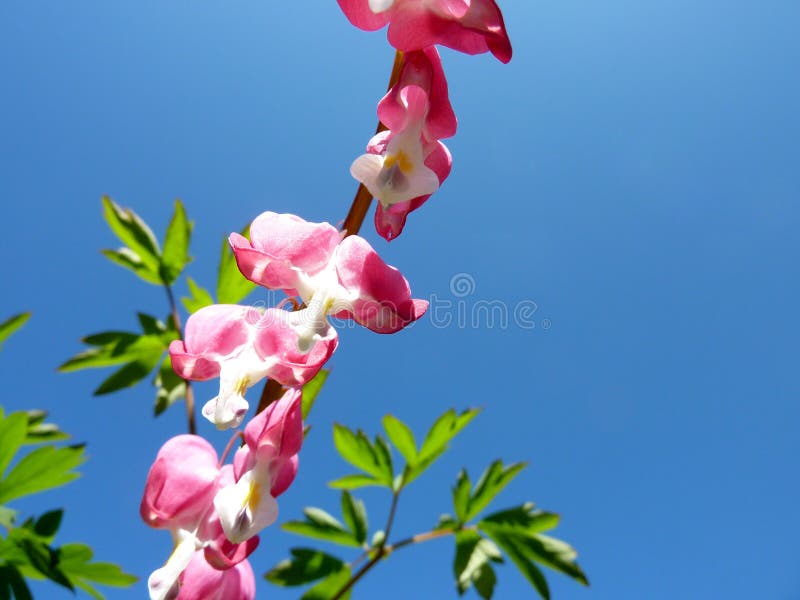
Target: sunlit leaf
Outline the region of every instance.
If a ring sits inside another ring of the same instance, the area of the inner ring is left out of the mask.
[[[157,285],[162,285],[163,283],[157,269],[157,265],[151,265],[143,261],[140,256],[130,249],[123,247],[116,250],[110,249],[104,249],[100,252],[112,262],[130,270],[146,282]]]
[[[142,356],[128,363],[114,373],[102,382],[98,388],[94,391],[94,395],[102,395],[112,393],[136,384],[148,376],[159,363],[163,353],[163,349],[158,349],[147,355]]]
[[[450,441],[479,413],[481,409],[469,409],[459,415],[451,409],[439,417],[434,423],[427,434],[418,453],[416,465],[408,471],[405,480],[406,484],[413,481],[447,450]]]
[[[369,475],[361,474],[350,474],[352,475],[347,475],[333,481],[329,482],[329,486],[336,489],[346,489],[351,490],[369,486],[384,486],[385,484],[381,481]]]
[[[176,200],[173,214],[167,228],[161,260],[161,276],[167,284],[173,284],[190,260],[189,253],[189,247],[193,223],[188,220],[184,206],[180,200]]]
[[[16,498],[61,486],[77,478],[79,474],[73,470],[85,461],[83,447],[76,447],[56,448],[52,446],[45,446],[32,451],[20,460],[16,464],[0,483],[0,505]]]
[[[549,586],[543,574],[528,555],[524,547],[520,545],[520,538],[498,532],[487,532],[487,534],[506,554],[512,561],[521,573],[545,600],[549,600],[550,596]]]
[[[62,571],[74,585],[86,591],[96,598],[104,598],[91,584],[96,584],[114,587],[127,587],[136,582],[138,578],[123,571],[118,565],[104,562],[91,562],[93,555],[92,549],[83,544],[74,543],[61,546],[57,551],[59,566]]]
[[[24,325],[30,317],[32,313],[26,312],[11,317],[0,324],[0,349],[2,349],[3,342],[9,338],[10,336]]]
[[[304,508],[305,521],[290,521],[282,525],[282,529],[295,534],[323,540],[342,545],[356,547],[361,545],[351,532],[346,529],[344,525],[324,510],[317,508]]]
[[[256,285],[243,276],[238,269],[234,256],[231,250],[226,236],[223,240],[217,280],[217,299],[220,304],[235,304],[239,302],[251,292],[255,289]],[[249,238],[249,225],[240,233],[245,237]]]
[[[161,251],[157,241],[151,229],[135,212],[128,208],[122,208],[105,195],[102,199],[103,209],[103,215],[110,228],[127,247],[140,257],[141,261],[157,273]]]
[[[530,535],[553,529],[558,525],[560,517],[556,514],[538,510],[533,503],[527,503],[520,506],[490,514],[482,519],[477,525],[482,529],[493,528],[498,531],[523,535]]]
[[[327,577],[322,581],[308,590],[301,598],[301,600],[329,600],[335,596],[335,594],[345,586],[351,577],[351,570],[346,564],[343,568]],[[349,600],[351,594],[349,590],[339,597],[342,600]]]
[[[504,467],[501,460],[497,460],[486,469],[477,483],[470,497],[468,511],[465,520],[470,520],[487,507],[490,503],[502,490],[526,465],[525,463],[516,463]]]
[[[26,438],[28,419],[26,414],[22,412],[16,412],[0,419],[0,476],[4,473],[16,453]]]
[[[303,420],[305,420],[310,412],[318,396],[330,373],[330,371],[325,369],[321,369],[314,378],[302,387],[302,412]]]
[[[172,368],[170,356],[167,354],[155,376],[154,382],[157,392],[154,412],[157,417],[174,403],[185,397],[186,393],[186,382],[176,374]]]
[[[453,504],[457,519],[461,523],[466,522],[469,505],[470,491],[471,482],[465,470],[463,468],[459,473],[457,480],[452,489]]]
[[[337,450],[344,459],[352,465],[368,473],[387,486],[391,486],[393,482],[391,476],[387,481],[385,465],[385,459],[382,452],[380,458],[377,450],[363,431],[355,433],[343,425],[334,424],[334,443]]]
[[[416,462],[417,458],[416,442],[412,431],[407,425],[392,415],[385,415],[382,422],[385,430],[388,437],[404,458],[409,466],[414,466]]]
[[[453,568],[456,581],[457,589],[462,595],[478,578],[485,577],[482,573],[484,569],[492,570],[488,561],[502,562],[502,556],[497,546],[490,541],[481,537],[477,532],[470,530],[463,530],[455,533],[456,551]]]
[[[191,278],[187,276],[186,279],[187,285],[191,296],[181,298],[182,303],[188,312],[192,314],[207,306],[214,304],[214,301],[211,295],[207,290],[200,286]]]

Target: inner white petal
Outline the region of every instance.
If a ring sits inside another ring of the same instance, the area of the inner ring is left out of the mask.
[[[271,481],[268,465],[257,463],[255,467],[246,473],[233,485],[227,486],[221,489],[214,498],[214,505],[226,536],[231,542],[242,543],[259,532],[263,528],[274,523],[278,515],[277,503],[270,493]]]
[[[394,3],[394,0],[369,0],[369,8],[373,13],[378,14],[390,9]]]
[[[179,577],[189,564],[197,548],[197,541],[195,537],[187,534],[178,544],[164,566],[152,573],[148,579],[148,587],[151,600],[174,600],[180,592]]]

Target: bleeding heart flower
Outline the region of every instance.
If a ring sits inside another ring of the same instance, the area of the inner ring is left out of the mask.
[[[501,12],[494,0],[338,0],[339,5],[352,24],[361,29],[369,31],[377,30],[389,24],[388,39],[390,44],[400,51],[407,52],[438,44],[469,54],[478,54],[490,51],[502,62],[507,63],[511,59],[512,51]]]
[[[219,570],[211,566],[205,559],[202,553],[196,552],[192,557],[181,577],[180,591],[175,600],[255,600],[255,580],[253,571],[248,561],[244,560],[228,570]]]

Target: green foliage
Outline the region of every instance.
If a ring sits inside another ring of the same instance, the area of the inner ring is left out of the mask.
[[[26,312],[11,317],[1,323],[0,324],[0,349],[2,349],[3,344],[10,336],[24,325],[31,316],[31,312]]]
[[[162,321],[150,315],[138,312],[137,316],[142,332],[138,333],[126,331],[108,331],[84,337],[81,342],[91,347],[69,359],[58,368],[62,372],[71,372],[91,368],[101,368],[119,365],[123,365],[103,381],[94,392],[95,395],[109,394],[140,383],[156,370],[153,383],[156,388],[155,413],[159,414],[179,399],[185,396],[185,383],[172,372],[170,360],[165,354],[171,342],[180,338],[171,318]]]
[[[304,585],[321,580],[301,598],[320,600],[332,600],[354,578],[403,547],[450,534],[456,543],[453,568],[457,593],[462,595],[472,588],[484,600],[493,599],[498,581],[496,566],[510,560],[543,598],[550,598],[549,586],[540,567],[554,569],[588,586],[588,580],[576,561],[577,553],[568,543],[543,534],[559,525],[558,515],[536,509],[531,502],[489,514],[475,522],[515,477],[526,467],[525,463],[504,464],[500,459],[492,462],[473,485],[465,469],[461,469],[451,490],[455,515],[442,515],[433,530],[390,543],[384,530],[374,531],[370,544],[366,507],[363,502],[354,498],[349,490],[371,485],[388,488],[393,497],[385,532],[391,531],[400,492],[445,452],[454,438],[480,411],[473,409],[458,414],[451,409],[437,419],[418,446],[413,431],[395,416],[388,415],[383,418],[383,428],[389,441],[404,459],[403,469],[396,475],[388,442],[380,435],[371,440],[362,430],[353,431],[339,423],[333,426],[334,445],[344,460],[360,471],[332,481],[330,487],[341,489],[341,520],[318,508],[305,508],[305,520],[286,523],[283,529],[302,536],[360,550],[362,554],[348,564],[339,558],[314,549],[302,548],[292,549],[292,556],[266,574],[267,580],[279,586]],[[355,577],[351,573],[360,564],[361,568]]]
[[[218,273],[216,292],[218,302],[222,304],[234,304],[239,302],[255,289],[256,285],[245,278],[240,272],[236,264],[235,258],[226,237],[223,241],[221,251]],[[241,233],[244,237],[249,238],[249,225],[243,229]]]
[[[135,582],[136,578],[123,572],[118,566],[107,563],[92,563],[92,550],[83,544],[69,544],[59,547],[53,546],[54,539],[62,522],[63,510],[51,510],[36,518],[31,517],[18,526],[18,510],[0,505],[0,521],[6,532],[5,537],[0,536],[0,598],[23,600],[32,598],[25,579],[47,579],[73,592],[78,587],[99,600],[104,598],[91,584],[125,587]],[[42,411],[17,412],[7,415],[0,408],[0,504],[65,485],[80,475],[75,470],[85,459],[83,446],[57,447],[52,442],[68,437],[55,425],[45,422],[46,414]],[[25,443],[41,445],[21,457],[16,456]]]
[[[214,304],[214,299],[208,291],[197,284],[191,277],[187,277],[186,281],[190,292],[190,296],[181,298],[182,303],[187,311],[192,314],[205,307]]]
[[[131,209],[121,207],[108,197],[102,197],[103,216],[112,231],[125,246],[115,250],[108,249],[101,251],[109,260],[132,271],[141,278],[151,284],[168,286],[175,282],[182,271],[191,260],[188,252],[193,224],[189,221],[182,203],[176,199],[174,211],[165,234],[163,251],[150,227]]]
[[[321,369],[314,378],[302,387],[302,417],[305,422],[318,396],[330,373],[330,370]]]

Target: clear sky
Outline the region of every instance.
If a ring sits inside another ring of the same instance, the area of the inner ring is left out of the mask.
[[[800,5],[796,1],[736,2],[686,0],[506,1],[502,3],[515,52],[512,64],[442,52],[460,130],[451,141],[455,169],[440,192],[412,216],[402,237],[388,245],[368,227],[365,233],[388,262],[402,268],[417,295],[474,306],[477,301],[535,302],[534,328],[437,326],[428,318],[394,337],[344,329],[331,378],[315,409],[298,479],[281,501],[282,518],[296,518],[305,504],[338,510],[338,497],[324,483],[349,471],[333,450],[330,432],[334,420],[376,432],[380,417],[390,411],[422,432],[442,410],[478,405],[486,408],[445,457],[401,499],[396,531],[403,535],[429,527],[450,507],[449,487],[462,464],[475,476],[495,457],[532,464],[500,497],[499,507],[530,500],[563,514],[558,535],[576,545],[593,586],[586,590],[556,574],[550,577],[556,599],[632,599],[799,598],[797,457],[800,450],[799,284],[800,107]],[[140,523],[137,511],[147,469],[162,442],[185,428],[181,407],[153,421],[151,390],[144,385],[111,397],[90,397],[106,371],[59,375],[54,367],[80,349],[78,338],[90,332],[135,327],[135,310],[166,314],[164,293],[105,261],[97,250],[117,244],[99,216],[102,193],[133,207],[162,232],[177,196],[196,221],[190,275],[211,287],[221,238],[267,209],[335,222],[343,219],[355,188],[347,169],[369,139],[393,57],[383,33],[363,33],[350,26],[333,0],[322,2],[54,1],[6,0],[0,4],[0,216],[3,283],[0,316],[31,309],[35,315],[1,355],[2,403],[8,408],[40,407],[90,449],[82,480],[18,506],[33,511],[61,505],[68,509],[59,539],[90,542],[99,558],[118,562],[144,579],[133,590],[108,594],[121,600],[145,597],[144,578],[169,554],[169,537]],[[355,598],[454,598],[451,568],[453,543],[446,539],[398,553],[363,581]],[[271,527],[252,561],[259,575],[303,541]],[[498,599],[533,597],[520,575],[510,566],[499,569]],[[451,277],[461,272],[473,277],[474,293],[459,299],[450,292]],[[380,493],[368,493],[372,525],[385,520],[386,502]],[[297,597],[263,583],[260,598]],[[203,422],[202,432],[220,446],[228,439]],[[43,598],[70,597],[51,586]],[[210,385],[197,388],[201,400],[214,394]]]

